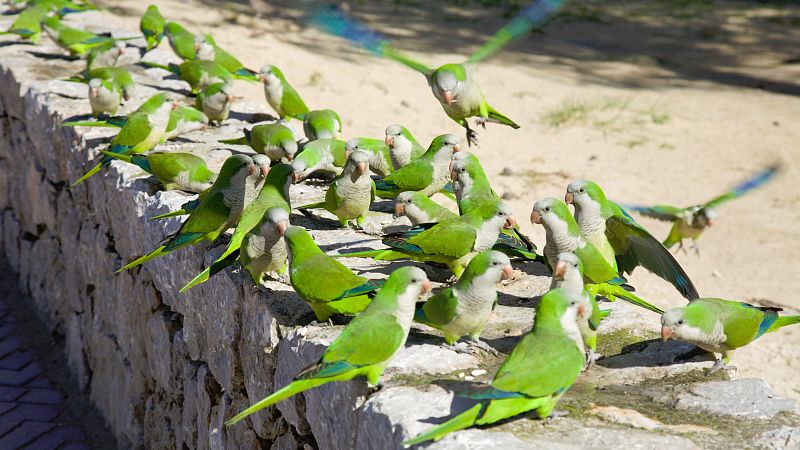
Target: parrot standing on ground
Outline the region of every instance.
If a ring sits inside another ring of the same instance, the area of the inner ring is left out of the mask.
[[[303,129],[305,134],[309,141],[313,141],[319,139],[341,139],[342,135],[342,123],[338,113],[330,109],[310,111],[303,116]]]
[[[113,115],[117,113],[122,99],[121,91],[115,87],[112,83],[98,78],[90,79],[88,87],[88,96],[93,116],[97,117],[103,114]]]
[[[249,415],[296,394],[329,382],[349,380],[358,377],[365,377],[370,385],[377,385],[381,375],[388,362],[396,352],[404,347],[411,325],[415,303],[422,294],[430,291],[431,285],[426,275],[421,269],[413,267],[403,267],[396,270],[391,274],[370,305],[347,325],[337,339],[333,341],[317,362],[300,372],[291,383],[225,422],[228,426],[233,425]],[[287,235],[296,234],[302,229],[291,227],[287,231]]]
[[[288,253],[283,236],[289,225],[289,213],[283,207],[275,206],[267,211],[258,225],[245,236],[241,244],[239,258],[242,265],[250,274],[255,284],[260,286],[266,273],[274,272],[279,275],[286,275],[288,268],[287,263]]]
[[[287,80],[281,70],[273,65],[264,65],[259,71],[259,79],[264,85],[264,91],[267,102],[278,114],[281,119],[302,118],[309,113],[309,109],[297,92]]]
[[[196,98],[195,106],[197,110],[201,110],[208,118],[211,121],[219,123],[225,121],[228,117],[233,99],[233,86],[225,83],[216,83],[207,86],[200,90]]]
[[[231,54],[218,46],[212,36],[208,33],[195,35],[195,59],[200,60],[208,60],[216,62],[234,75],[237,79],[241,79],[252,82],[259,81],[259,76],[253,71],[244,67],[243,63]]]
[[[585,364],[581,335],[576,322],[577,315],[583,312],[584,304],[581,298],[563,289],[556,289],[545,294],[536,310],[535,321],[531,332],[524,336],[501,366],[490,384],[474,387],[467,392],[456,394],[461,397],[477,400],[477,404],[453,418],[403,443],[407,447],[431,440],[437,441],[452,432],[478,425],[489,425],[529,411],[536,411],[537,416],[543,420],[551,415],[561,397],[575,381]]]
[[[429,197],[418,191],[406,191],[397,195],[395,206],[395,217],[406,216],[410,221],[413,226],[436,223],[451,219],[458,217],[458,214],[437,203]]]
[[[415,139],[408,129],[398,124],[394,124],[387,127],[385,131],[385,143],[389,148],[390,157],[394,170],[398,170],[424,154],[426,149]]]
[[[140,29],[146,41],[146,46],[145,51],[149,51],[155,48],[160,44],[164,37],[165,29],[165,20],[156,5],[150,4],[140,19]]]
[[[194,37],[194,34],[189,31],[181,25],[176,22],[169,21],[164,25],[164,33],[168,40],[168,42],[174,53],[180,58],[185,61],[195,60],[196,52]]]
[[[173,63],[166,65],[159,64],[147,61],[139,61],[145,67],[162,69],[171,73],[187,83],[190,87],[193,94],[195,94],[207,86],[217,83],[233,84],[233,75],[228,71],[214,61],[196,60],[190,60],[178,65]]]
[[[394,171],[389,151],[389,147],[385,144],[384,140],[361,137],[357,137],[346,140],[345,149],[347,155],[355,151],[361,151],[367,153],[370,157],[369,163],[371,172],[380,177],[385,177]]]
[[[294,182],[300,182],[315,172],[319,171],[336,175],[340,175],[347,159],[346,155],[345,142],[337,139],[319,139],[305,144],[301,152],[300,151],[291,163],[294,173]]]
[[[249,129],[244,129],[244,136],[239,138],[224,140],[219,141],[225,144],[244,145],[248,145],[256,152],[266,155],[273,161],[280,161],[285,158],[289,162],[293,160],[298,150],[298,146],[296,138],[293,131],[282,121],[272,123],[256,125]]]
[[[147,172],[155,176],[163,186],[165,190],[181,190],[189,192],[198,193],[210,188],[218,175],[210,170],[202,158],[191,153],[155,152],[143,154],[124,155],[103,150],[104,155],[138,166]]]
[[[432,195],[442,190],[448,182],[449,176],[448,167],[453,154],[460,150],[459,140],[454,135],[445,134],[435,137],[426,152],[421,156],[383,179],[376,182],[378,196],[385,199],[394,199],[400,192],[411,191],[419,191],[428,196]]]
[[[786,326],[800,323],[800,315],[779,316],[780,308],[755,306],[747,303],[713,298],[702,298],[691,301],[687,306],[669,309],[661,317],[662,330],[661,335],[664,341],[672,338],[693,344],[709,352],[722,354],[711,369],[711,373],[726,367],[735,350],[750,343],[766,333],[775,331]]]

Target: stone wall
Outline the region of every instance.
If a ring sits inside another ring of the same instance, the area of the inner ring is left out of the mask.
[[[220,253],[222,246],[184,249],[122,274],[113,273],[124,262],[143,254],[180,225],[179,218],[155,223],[145,218],[176,208],[188,198],[182,193],[157,191],[152,181],[130,166],[115,162],[110,169],[71,190],[66,187],[88,168],[113,130],[61,128],[60,122],[89,112],[85,86],[57,80],[82,69],[82,64],[53,56],[62,53],[48,41],[36,47],[2,37],[0,49],[0,249],[19,276],[19,281],[54,331],[65,338],[70,369],[109,424],[122,448],[258,448],[391,449],[462,406],[451,393],[461,382],[488,380],[502,358],[477,350],[444,348],[437,334],[422,326],[414,328],[408,344],[388,366],[382,389],[373,393],[362,380],[326,385],[283,402],[229,429],[223,420],[288,382],[299,370],[315,360],[342,327],[313,324],[309,308],[284,284],[274,280],[255,288],[241,269],[231,269],[183,295],[177,290]],[[800,431],[794,402],[776,399],[761,380],[707,381],[703,370],[711,365],[707,357],[676,364],[676,356],[692,348],[678,343],[660,344],[655,338],[657,318],[625,304],[614,304],[612,317],[604,321],[600,346],[607,357],[581,379],[561,403],[570,415],[548,423],[524,418],[487,430],[471,430],[451,436],[430,448],[498,448],[502,447],[593,448],[621,446],[644,448],[746,447],[799,448]],[[501,287],[501,300],[484,338],[499,350],[507,353],[531,324],[533,300],[549,284],[545,271],[537,264],[522,264],[515,280]],[[210,133],[196,133],[159,148],[197,152],[218,166],[231,151],[217,148],[216,138],[240,135],[244,119],[254,119],[265,107],[237,103],[234,119]],[[330,226],[331,220],[296,215],[291,221],[308,227],[326,251],[370,236]],[[153,93],[152,85],[182,90],[181,82],[162,79],[163,71],[138,69],[136,76],[143,84],[129,110]],[[321,197],[320,187],[301,185],[291,188],[294,204]],[[373,234],[392,222],[388,215],[376,213],[365,228]],[[347,264],[385,276],[388,268],[358,259]],[[447,275],[430,268],[432,279],[445,282]],[[750,419],[748,427],[737,426],[737,417]],[[92,13],[74,19],[92,22]]]

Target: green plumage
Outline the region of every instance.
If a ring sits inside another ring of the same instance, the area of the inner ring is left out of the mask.
[[[147,172],[155,176],[167,191],[176,189],[198,193],[210,187],[216,178],[216,173],[210,170],[202,158],[190,153],[178,153],[156,152],[143,155],[136,154],[132,155],[125,155],[102,151],[106,155],[138,166]]]

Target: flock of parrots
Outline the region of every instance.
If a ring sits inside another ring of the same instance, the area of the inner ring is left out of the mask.
[[[321,384],[363,376],[375,386],[386,364],[405,343],[413,320],[439,329],[448,345],[466,337],[473,345],[493,350],[478,339],[497,302],[497,283],[511,276],[513,260],[541,261],[553,274],[551,287],[538,304],[532,331],[524,335],[490,382],[456,394],[476,401],[474,407],[404,443],[408,446],[440,438],[455,430],[494,423],[534,409],[541,418],[549,417],[565,390],[596,360],[596,328],[609,311],[600,310],[597,300],[620,299],[661,314],[662,339],[679,339],[721,355],[711,370],[723,369],[735,350],[766,333],[800,321],[800,316],[779,316],[778,309],[701,296],[668,249],[688,239],[695,240],[715,221],[716,207],[769,181],[779,169],[778,164],[760,171],[725,194],[706,203],[686,208],[619,206],[594,181],[576,180],[567,185],[564,200],[544,197],[533,205],[530,222],[544,226],[547,240],[541,255],[519,229],[512,211],[493,190],[477,156],[463,149],[459,138],[448,133],[434,138],[426,150],[402,125],[389,125],[383,139],[359,138],[342,141],[342,122],[333,110],[310,110],[279,68],[268,64],[255,73],[217,45],[210,34],[197,34],[164,19],[155,5],[149,6],[140,23],[146,46],[142,49],[125,43],[141,36],[120,39],[72,28],[61,22],[64,15],[96,8],[84,0],[11,1],[18,14],[8,32],[37,43],[42,31],[71,55],[86,57],[87,69],[69,80],[88,84],[91,111],[98,120],[64,123],[68,126],[119,127],[100,161],[72,185],[73,189],[115,159],[136,165],[158,179],[163,187],[200,194],[180,209],[151,219],[187,215],[179,230],[146,255],[121,267],[120,272],[186,246],[214,240],[234,228],[227,250],[180,291],[198,285],[238,260],[258,285],[266,276],[287,277],[297,294],[311,306],[319,322],[336,315],[355,316],[319,360],[298,374],[294,381],[227,421],[228,426],[263,408]],[[519,127],[489,105],[471,75],[472,64],[494,52],[511,39],[541,25],[560,9],[562,1],[534,1],[464,64],[447,64],[433,70],[403,55],[379,35],[337,11],[323,8],[314,15],[313,23],[375,53],[396,60],[422,73],[448,116],[465,128],[469,145],[478,142],[467,118]],[[338,218],[343,227],[361,228],[375,198],[395,199],[395,215],[406,215],[413,227],[382,236],[383,249],[327,255],[304,228],[290,225],[290,187],[312,174],[327,172],[335,175],[322,202],[295,209],[324,208]],[[266,100],[281,120],[254,125],[241,136],[221,143],[247,145],[256,153],[231,155],[216,174],[201,157],[188,153],[151,151],[162,141],[227,120],[236,79],[263,83]],[[141,61],[142,66],[164,68],[188,84],[196,98],[195,107],[181,106],[166,92],[155,94],[127,116],[115,116],[120,105],[129,100],[137,85],[127,68],[115,65],[133,48],[143,54],[158,46],[164,38],[183,63],[164,66]],[[424,270],[410,265],[394,270],[384,282],[358,276],[336,259],[344,257],[368,257],[377,260],[406,260],[447,265],[456,279],[454,284],[421,301],[432,288]],[[690,303],[664,312],[633,293],[624,276],[640,266],[672,284]],[[628,214],[627,209],[674,223],[663,245]],[[430,197],[438,192],[457,200],[458,214]],[[307,139],[300,142],[287,122],[300,119]]]

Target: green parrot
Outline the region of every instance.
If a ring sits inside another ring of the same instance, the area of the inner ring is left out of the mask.
[[[380,177],[385,177],[394,171],[391,161],[388,147],[383,140],[363,137],[358,137],[347,140],[345,145],[346,155],[348,155],[355,151],[361,151],[366,153],[370,156],[369,163],[371,172]]]
[[[98,35],[94,33],[64,25],[59,17],[55,16],[50,16],[45,18],[42,22],[43,29],[58,46],[70,52],[71,55],[84,55],[96,47],[112,44],[117,41],[137,38],[116,38]]]
[[[129,100],[135,91],[136,84],[131,74],[127,69],[119,67],[102,67],[84,71],[77,75],[68,78],[64,81],[83,83],[89,84],[92,79],[99,79],[110,82],[115,90],[119,91],[125,100]]]
[[[215,83],[202,88],[198,93],[196,99],[195,108],[202,111],[207,116],[209,120],[218,123],[226,120],[229,114],[231,105],[234,99],[233,92],[233,85],[225,83]]]
[[[717,217],[716,208],[726,202],[739,197],[769,182],[781,169],[781,164],[774,164],[755,173],[725,193],[705,203],[683,208],[666,205],[643,206],[637,205],[626,205],[625,208],[638,212],[642,215],[664,221],[672,222],[672,227],[668,236],[663,242],[664,247],[670,248],[677,244],[679,245],[678,250],[684,249],[683,244],[684,239],[691,239],[696,255],[699,256],[699,247],[696,241],[704,231],[712,226]]]
[[[169,121],[165,133],[161,141],[162,143],[177,136],[199,130],[206,130],[208,127],[208,118],[201,112],[190,106],[180,106],[176,109],[174,109],[170,112]],[[63,122],[62,126],[106,127],[113,127],[122,128],[128,121],[128,116],[113,116],[103,120],[83,121],[73,121]]]
[[[217,83],[233,84],[233,75],[214,61],[195,60],[191,60],[178,65],[171,63],[167,66],[147,61],[139,62],[147,67],[156,68],[168,71],[187,83],[195,94],[199,91],[208,86]]]
[[[337,216],[342,227],[346,227],[351,220],[355,219],[359,229],[363,229],[367,214],[371,205],[375,198],[375,186],[370,176],[370,155],[360,150],[356,150],[350,154],[341,174],[335,178],[327,191],[323,202],[302,206],[297,209],[302,210],[322,208]]]
[[[643,227],[637,223],[619,205],[607,199],[603,191],[596,183],[586,180],[576,180],[568,185],[565,201],[575,206],[575,219],[585,239],[593,244],[610,264],[615,263],[620,272],[630,274],[636,267],[641,266],[670,283],[687,299],[691,300],[699,297],[697,290],[688,276],[669,251]]]
[[[416,312],[414,317],[415,321],[428,325],[441,331],[447,344],[452,345],[466,335],[475,343],[480,342],[479,338],[497,302],[497,285],[501,280],[510,278],[513,272],[509,258],[504,254],[490,249],[477,254],[470,261],[460,279],[452,286],[444,289],[417,306]],[[485,343],[481,343],[485,347],[489,347]]]
[[[194,35],[181,25],[176,22],[169,21],[164,25],[164,33],[168,40],[168,42],[174,53],[180,58],[185,61],[195,60],[196,51]]]
[[[475,254],[491,248],[496,242],[502,228],[516,226],[516,220],[509,206],[502,203],[495,207],[479,209],[471,213],[438,223],[428,228],[416,227],[409,230],[384,236],[381,242],[391,248],[338,254],[339,257],[371,257],[377,260],[411,259],[415,261],[445,263],[456,277],[460,277],[464,269]]]
[[[149,51],[155,48],[160,44],[164,37],[165,31],[165,20],[156,5],[150,4],[140,20],[140,29],[146,41],[146,51]]]
[[[203,239],[213,243],[219,236],[238,222],[244,209],[253,199],[264,178],[257,168],[251,157],[239,154],[231,156],[225,161],[215,182],[197,207],[183,223],[179,230],[153,251],[123,266],[117,272],[128,270],[154,258],[162,256],[185,246],[200,243]]]
[[[379,289],[382,283],[377,280],[371,280],[357,275],[335,259],[325,254],[317,245],[309,233],[302,227],[290,226],[284,236],[288,249],[290,282],[300,298],[307,302],[320,322],[327,321],[333,314],[356,315],[368,306],[375,291]]]
[[[17,17],[11,25],[6,31],[0,33],[0,35],[13,34],[20,36],[21,38],[31,40],[34,44],[38,44],[42,33],[42,22],[46,17],[48,11],[44,8],[34,5],[28,7],[19,13]]]
[[[394,199],[400,192],[411,191],[419,191],[428,196],[432,195],[442,190],[448,182],[449,175],[448,168],[453,153],[460,150],[458,138],[451,134],[446,134],[435,137],[426,152],[421,156],[383,179],[376,182],[377,193],[379,197],[386,199]]]
[[[101,151],[108,156],[138,166],[147,172],[155,176],[163,186],[165,190],[181,190],[189,192],[198,193],[211,187],[217,175],[207,167],[206,162],[200,157],[190,153],[153,152],[144,155],[140,154],[126,155],[105,151]]]
[[[219,141],[225,144],[248,145],[255,151],[267,156],[273,161],[281,161],[285,159],[290,162],[293,160],[298,150],[298,146],[296,138],[293,131],[282,121],[272,123],[256,125],[249,129],[244,129],[244,137]]]
[[[105,43],[92,48],[86,55],[86,66],[87,70],[92,70],[93,68],[112,67],[118,66],[126,52],[126,45],[124,42],[115,40],[110,40]]]
[[[237,79],[241,79],[252,82],[258,81],[259,77],[257,73],[247,68],[235,57],[217,45],[211,34],[197,34],[194,38],[195,40],[196,60],[209,60],[214,61],[234,75]]]
[[[288,255],[286,245],[283,236],[289,225],[289,215],[285,208],[276,205],[267,211],[257,226],[246,235],[242,242],[240,250],[240,261],[242,265],[250,274],[255,284],[260,285],[266,272],[273,272],[279,275],[285,275],[288,269],[287,262]]]
[[[338,338],[334,340],[317,362],[300,372],[291,383],[238,414],[225,423],[229,426],[235,424],[249,415],[301,392],[334,381],[345,381],[358,377],[365,377],[370,385],[377,385],[384,369],[396,352],[404,347],[412,321],[414,304],[422,294],[430,291],[431,284],[422,270],[414,267],[403,267],[393,271],[370,305],[347,325]],[[287,231],[287,240],[290,233],[307,238],[314,247],[309,235],[300,228],[291,226]],[[311,284],[319,284],[319,280],[314,280]]]
[[[90,80],[88,87],[88,96],[93,116],[97,117],[103,114],[113,115],[117,113],[122,99],[122,93],[114,84],[106,80],[95,78]]]
[[[257,154],[252,157],[266,178],[263,183],[254,200],[248,202],[240,217],[235,225],[235,229],[225,252],[213,263],[180,289],[181,293],[208,280],[209,278],[235,262],[244,239],[248,233],[254,230],[269,209],[276,207],[283,208],[288,214],[291,210],[289,194],[289,187],[292,182],[292,167],[283,163],[270,168],[270,159],[264,155]]]
[[[772,307],[759,307],[747,303],[713,298],[700,298],[691,301],[687,306],[670,309],[661,316],[661,335],[664,341],[672,338],[693,344],[709,352],[722,354],[711,369],[712,373],[726,367],[735,350],[750,343],[766,333],[775,331],[786,326],[800,323],[800,315],[791,315],[781,316],[777,313],[783,309]]]
[[[581,298],[584,305],[583,312],[577,316],[577,321],[586,352],[587,368],[591,368],[602,355],[596,353],[597,341],[597,330],[602,319],[610,313],[610,311],[600,309],[595,296],[589,294],[584,285],[583,264],[580,258],[572,252],[564,252],[558,254],[556,258],[550,290],[561,289],[569,292],[572,296]]]
[[[336,112],[330,109],[314,110],[307,113],[303,116],[303,129],[305,134],[309,141],[313,141],[319,139],[341,139],[342,133],[342,123],[340,118]]]
[[[531,216],[531,223],[540,224],[544,227],[546,234],[546,244],[544,248],[545,263],[552,273],[555,266],[557,257],[560,253],[569,252],[575,253],[580,259],[583,265],[584,280],[591,295],[603,295],[612,300],[616,297],[641,307],[662,314],[662,310],[621,287],[626,280],[620,276],[614,264],[606,260],[598,249],[582,235],[579,227],[565,202],[552,198],[545,198],[535,202]]]
[[[346,155],[345,142],[341,140],[333,139],[319,139],[305,144],[303,148],[294,159],[291,164],[294,170],[294,182],[300,182],[315,172],[320,171],[337,175],[341,174],[342,170],[347,159]]]
[[[119,154],[143,153],[152,149],[161,141],[169,121],[170,112],[177,107],[177,103],[171,101],[167,93],[159,93],[147,100],[135,111],[129,117],[125,124],[109,144],[108,151]],[[77,186],[98,172],[113,159],[108,156],[104,156],[99,163],[94,166],[85,174],[73,183],[71,187]]]
[[[398,124],[394,124],[387,127],[385,131],[385,143],[389,150],[390,157],[394,170],[397,170],[423,155],[426,149],[415,139],[408,129]]]
[[[581,298],[563,289],[555,289],[544,295],[536,310],[535,322],[531,331],[523,337],[500,368],[489,385],[477,386],[458,396],[477,400],[477,404],[453,418],[403,443],[407,447],[431,440],[438,441],[449,433],[474,426],[489,425],[534,410],[538,417],[543,419],[550,416],[562,395],[572,386],[585,364],[582,339],[576,321],[577,315],[583,312],[584,304]]]
[[[273,65],[264,65],[259,71],[259,79],[263,83],[264,87],[265,96],[268,103],[278,114],[281,119],[301,118],[309,113],[309,109],[297,92],[287,80],[281,70],[277,67]]]
[[[406,216],[414,226],[432,223],[437,223],[458,217],[459,215],[440,205],[424,194],[418,191],[401,192],[396,198],[395,209],[395,217]]]

